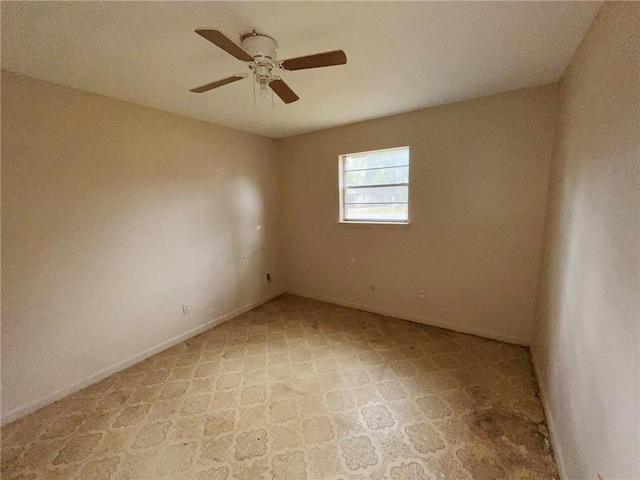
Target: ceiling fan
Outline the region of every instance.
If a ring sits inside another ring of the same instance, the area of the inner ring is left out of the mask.
[[[247,63],[255,80],[254,87],[255,96],[255,84],[259,84],[259,92],[261,97],[268,97],[270,88],[286,104],[297,101],[300,97],[275,73],[282,70],[290,71],[347,64],[346,54],[341,50],[331,51],[279,61],[277,57],[278,44],[272,37],[254,31],[241,35],[239,46],[218,29],[197,29],[196,33],[236,58]],[[250,74],[238,74],[233,76],[191,89],[192,93],[203,93],[211,90],[246,78]]]

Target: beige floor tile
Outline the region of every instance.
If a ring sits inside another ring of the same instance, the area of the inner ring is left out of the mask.
[[[285,295],[163,352],[101,382],[2,428],[2,479],[206,479],[213,480],[288,479],[389,479],[393,480],[482,479],[552,479],[558,477],[548,441],[546,424],[528,351],[520,347],[293,296]]]

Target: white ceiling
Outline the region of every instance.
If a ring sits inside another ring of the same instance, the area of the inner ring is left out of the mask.
[[[505,91],[549,83],[558,80],[599,9],[602,2],[153,2],[2,2],[2,68],[8,70],[151,107],[271,137],[280,137]],[[281,76],[302,99],[286,106],[278,98],[273,109],[264,104],[254,111],[251,80],[245,80],[202,94],[191,94],[188,89],[247,70],[245,65],[192,32],[199,27],[217,27],[234,39],[253,27],[276,38],[280,45],[279,59],[343,48],[348,58],[348,65],[285,73]]]

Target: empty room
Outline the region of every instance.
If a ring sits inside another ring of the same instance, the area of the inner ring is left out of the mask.
[[[1,6],[1,303],[0,478],[46,480],[640,480],[640,2],[587,1],[441,2],[122,2],[2,1]]]

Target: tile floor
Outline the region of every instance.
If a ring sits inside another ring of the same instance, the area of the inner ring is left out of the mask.
[[[285,295],[2,428],[2,479],[280,479],[389,479],[393,480],[512,479],[532,480],[558,478],[548,443],[547,429],[528,352],[524,348],[293,296]]]

